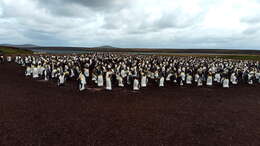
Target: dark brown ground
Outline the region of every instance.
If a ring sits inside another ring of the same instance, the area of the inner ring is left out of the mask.
[[[244,85],[240,87],[225,89],[217,87],[210,88],[180,87],[173,86],[166,88],[151,88],[145,89],[139,92],[133,92],[128,89],[113,89],[113,92],[91,90],[80,93],[75,89],[75,85],[71,84],[61,88],[57,87],[54,82],[46,82],[25,78],[22,68],[14,64],[0,64],[0,145],[31,145],[35,146],[70,145],[116,145],[120,146],[131,145],[186,145],[184,146],[196,145],[215,146],[213,145],[224,146],[228,145],[237,146],[260,146],[260,85],[252,87]]]

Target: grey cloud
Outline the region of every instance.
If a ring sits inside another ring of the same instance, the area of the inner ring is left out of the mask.
[[[46,12],[51,14],[52,15],[67,17],[83,17],[85,13],[87,13],[90,11],[87,9],[83,9],[81,5],[77,5],[76,3],[65,3],[64,1],[60,0],[53,0],[55,1],[49,0],[38,0],[38,5],[39,9],[44,9]]]
[[[128,0],[123,2],[124,1],[116,0],[38,0],[38,6],[47,10],[53,14],[60,16],[73,17],[80,17],[85,16],[85,14],[90,12],[90,10],[101,13],[108,12],[114,12],[118,11],[126,6],[128,2]]]
[[[149,17],[149,14],[140,13],[136,14],[135,12],[129,11],[125,12],[126,10],[124,9],[124,13],[120,11],[118,13],[114,14],[107,14],[104,18],[104,23],[102,27],[105,29],[118,30],[116,29],[120,30],[124,29],[127,34],[139,34],[152,33],[164,30],[165,29],[182,29],[193,26],[200,22],[203,17],[202,13],[200,13],[194,16],[188,16],[185,14],[179,9],[169,12],[164,12],[161,17],[151,22],[146,19],[143,19]]]
[[[181,11],[180,9],[176,9],[174,12],[170,13],[164,13],[160,19],[155,22],[155,27],[160,28],[158,29],[171,28],[183,28],[188,26],[192,24],[193,24],[194,17],[191,17],[193,18],[187,16],[185,17],[184,18],[182,14],[181,16]]]
[[[260,23],[260,16],[258,15],[256,16],[248,16],[241,19],[241,22],[252,24],[255,24]]]
[[[83,5],[87,7],[100,9],[110,7],[114,7],[112,6],[116,5],[116,0],[62,0],[66,3],[76,3],[80,5]]]
[[[255,33],[259,32],[260,27],[254,26],[252,27],[250,27],[243,31],[243,34],[250,35],[257,34]]]

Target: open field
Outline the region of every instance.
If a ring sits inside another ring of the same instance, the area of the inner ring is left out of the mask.
[[[32,54],[32,51],[28,50],[21,49],[12,47],[0,46],[0,54],[10,55],[11,54]]]
[[[252,60],[260,60],[260,51],[256,50],[236,50],[214,49],[146,49],[124,48],[112,48],[114,47],[106,48],[100,48],[98,47],[94,48],[90,48],[68,47],[40,47],[34,46],[36,47],[30,47],[26,49],[26,47],[18,48],[20,47],[14,47],[0,46],[0,54],[10,55],[13,54],[13,55],[18,54],[33,54],[33,50],[52,50],[55,55],[55,50],[58,51],[64,51],[64,55],[70,53],[74,51],[78,52],[79,54],[83,53],[87,53],[88,51],[92,52],[104,52],[123,53],[127,54],[129,53],[135,55],[150,55],[169,56],[187,56],[208,57],[217,57],[227,59],[231,59]],[[34,53],[38,54],[41,52],[36,52]],[[62,52],[57,54],[62,55]]]
[[[172,145],[198,145],[203,146],[219,145],[224,146],[228,145],[243,146],[247,145],[254,146],[260,145],[260,85],[252,86],[246,85],[242,85],[228,89],[224,89],[219,87],[205,87],[201,88],[193,87],[185,87],[169,86],[165,88],[150,87],[139,92],[134,92],[129,89],[114,88],[112,92],[102,90],[91,87],[86,91],[82,92],[77,92],[75,83],[69,83],[64,87],[58,88],[54,82],[48,82],[38,81],[24,77],[24,70],[17,64],[0,64],[0,131],[0,145],[35,145],[39,146],[64,145]]]
[[[84,52],[93,52],[91,51],[98,52],[114,52],[137,53],[143,53],[156,54],[161,53],[161,54],[165,53],[165,54],[169,53],[184,54],[222,54],[241,55],[260,55],[260,51],[258,50],[252,50],[248,49],[244,50],[238,49],[217,49],[219,48],[213,49],[188,49],[168,48],[119,48],[110,46],[92,47],[72,47],[52,46],[38,46],[30,44],[20,45],[14,45],[2,44],[2,48],[7,46],[15,48],[31,50],[40,50],[45,51],[43,50],[55,51],[53,50],[62,51],[66,51],[71,50],[69,51]]]
[[[154,48],[156,49],[148,48],[123,48],[105,47],[95,47],[91,48],[81,47],[33,47],[28,49],[41,50],[65,50],[82,51],[86,51],[105,52],[132,52],[151,53],[163,53],[167,54],[168,53],[187,54],[226,54],[239,55],[243,54],[252,55],[260,55],[260,51],[258,50],[244,50],[226,49],[173,49],[163,49]]]

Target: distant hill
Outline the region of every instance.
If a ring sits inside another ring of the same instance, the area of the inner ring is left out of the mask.
[[[0,54],[8,55],[13,54],[32,54],[33,52],[32,51],[20,48],[13,47],[7,46],[0,46]]]
[[[0,44],[0,46],[14,47],[19,48],[28,48],[39,47],[37,45],[29,44],[13,45],[14,44]]]
[[[104,47],[94,47],[90,48],[84,47],[39,47],[27,48],[25,49],[32,50],[57,50],[76,51],[84,51],[103,52],[122,52],[129,53],[127,52],[138,53],[136,52],[143,53],[155,54],[159,53],[164,54],[170,53],[181,54],[221,54],[239,55],[241,54],[256,55],[260,55],[260,50],[247,50],[221,49],[157,49],[137,48],[122,48],[106,47],[102,46]]]
[[[95,47],[93,48],[117,48],[112,46],[107,45],[103,46]]]
[[[0,46],[10,47],[19,48],[23,50],[32,50],[30,51],[39,50],[56,50],[75,51],[84,51],[103,52],[125,52],[125,53],[129,52],[150,53],[148,54],[158,53],[165,54],[169,53],[182,54],[224,54],[237,55],[241,54],[256,55],[260,55],[260,50],[250,50],[222,49],[178,49],[174,48],[170,49],[160,48],[120,48],[107,45],[96,47],[77,47],[49,46],[39,46],[31,44],[16,45],[8,44],[0,44]]]
[[[96,51],[100,52],[104,51],[107,52],[111,51],[113,52],[118,50],[119,49],[120,51],[120,48],[116,48],[111,46],[105,45],[107,46],[93,47],[70,47],[54,46],[55,47],[49,46],[37,46],[29,48],[26,49],[38,50],[36,49],[41,50],[64,50],[79,51],[85,51],[87,50],[92,51]]]

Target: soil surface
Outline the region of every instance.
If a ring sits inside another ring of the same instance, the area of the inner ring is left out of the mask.
[[[114,88],[111,92],[92,87],[83,92],[77,91],[77,86],[73,83],[69,83],[62,87],[57,87],[55,82],[38,81],[24,76],[24,69],[13,63],[0,64],[0,145],[38,146],[67,145],[114,145],[118,146],[135,145],[158,145],[162,146],[167,145],[178,145],[189,146],[193,145],[210,146],[260,146],[260,85],[251,86],[247,85],[236,86],[229,89],[225,89],[218,87],[204,87],[200,88],[184,86],[185,87],[169,86],[164,88],[150,87],[137,92],[134,92],[126,88]]]

